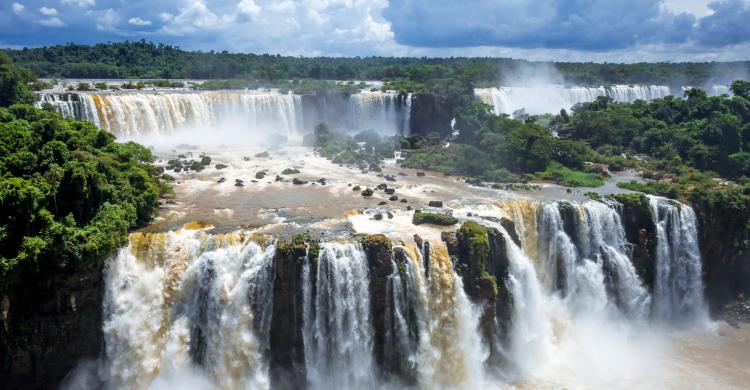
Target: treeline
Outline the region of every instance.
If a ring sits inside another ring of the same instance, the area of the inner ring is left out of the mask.
[[[247,79],[260,80],[303,79],[326,80],[405,80],[415,83],[434,82],[438,80],[459,80],[477,83],[496,83],[501,80],[514,79],[538,72],[558,71],[568,82],[584,85],[596,85],[616,83],[631,84],[653,83],[664,84],[701,85],[708,81],[728,84],[732,75],[750,69],[750,62],[716,63],[649,63],[627,64],[567,63],[545,63],[503,58],[458,58],[340,57],[297,57],[263,54],[242,54],[225,52],[204,52],[184,51],[175,46],[137,41],[88,45],[71,44],[9,51],[15,62],[32,70],[40,77],[87,78],[137,78]]]

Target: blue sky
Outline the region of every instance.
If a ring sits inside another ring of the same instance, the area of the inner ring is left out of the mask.
[[[142,39],[179,45],[186,49],[306,55],[489,56],[582,61],[665,61],[750,59],[750,0],[467,0],[461,1],[427,0],[159,0],[0,0],[0,47],[40,46],[70,42],[89,43]]]

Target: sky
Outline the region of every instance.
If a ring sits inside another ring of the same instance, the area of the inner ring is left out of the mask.
[[[208,50],[312,56],[492,56],[544,60],[609,62],[750,60],[750,0],[471,0],[455,1],[433,0],[49,0],[0,0],[0,47],[20,48],[69,43],[91,43],[142,39],[176,45],[188,50]]]

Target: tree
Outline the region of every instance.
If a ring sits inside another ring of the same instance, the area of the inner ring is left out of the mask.
[[[7,53],[0,51],[0,106],[9,106],[16,103],[30,103],[34,100],[33,96],[26,83],[34,80],[33,74],[29,71],[14,65]]]

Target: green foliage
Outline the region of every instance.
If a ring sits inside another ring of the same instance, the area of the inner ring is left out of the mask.
[[[124,243],[129,229],[147,223],[157,208],[160,194],[169,190],[169,186],[162,182],[151,162],[153,158],[149,150],[135,143],[115,144],[113,136],[98,129],[90,123],[60,118],[59,114],[19,104],[0,109],[0,225],[0,289],[18,283],[20,275],[34,277],[51,274],[70,265],[83,265],[96,262]]]
[[[416,210],[413,215],[412,223],[416,225],[425,224],[430,224],[442,226],[449,226],[458,223],[458,221],[455,217],[441,213],[427,212],[419,210]]]
[[[13,64],[10,57],[5,52],[0,50],[0,106],[8,106],[17,103],[31,103],[34,99],[32,94],[26,84],[35,80],[34,75],[29,71]]]
[[[602,178],[595,174],[579,171],[569,169],[559,165],[552,165],[544,171],[536,173],[536,177],[543,180],[550,180],[562,185],[574,187],[598,187],[604,184]]]
[[[625,84],[667,84],[679,78],[689,85],[700,85],[716,74],[730,74],[722,69],[746,65],[746,63],[650,63],[628,64],[594,63],[540,63],[504,58],[477,58],[329,57],[298,57],[263,54],[246,54],[223,52],[187,52],[174,46],[137,41],[100,44],[90,46],[74,44],[9,51],[14,60],[43,77],[172,79],[179,78],[240,80],[231,84],[243,88],[259,80],[274,83],[285,80],[385,80],[387,88],[404,91],[450,93],[458,92],[471,83],[494,86],[498,80],[515,76],[523,69],[553,67],[569,81],[580,85]],[[316,88],[302,85],[299,90]],[[225,84],[214,86],[221,89],[227,88]]]

